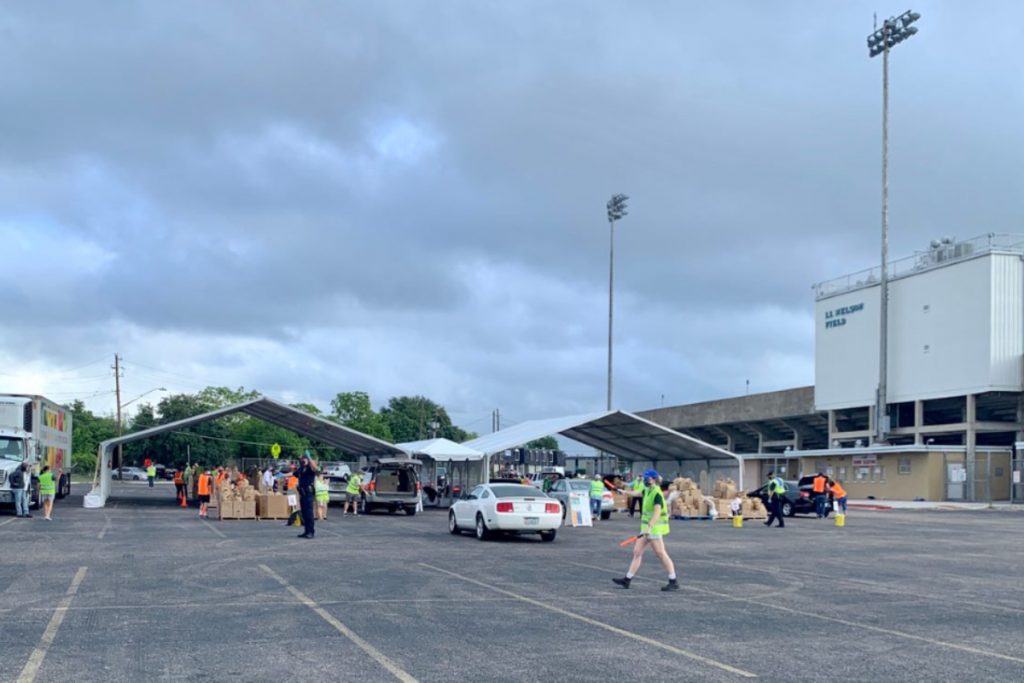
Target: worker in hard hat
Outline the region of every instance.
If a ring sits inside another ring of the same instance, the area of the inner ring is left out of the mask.
[[[627,573],[621,578],[614,578],[613,582],[625,589],[630,588],[632,578],[640,568],[645,550],[649,547],[653,548],[668,574],[668,583],[662,587],[663,591],[679,590],[674,564],[668,555],[664,543],[664,537],[669,533],[668,508],[664,493],[661,488],[661,477],[654,469],[643,472],[644,487],[642,494],[640,535],[634,544],[633,557]],[[631,490],[624,490],[625,495],[631,496],[636,494]]]

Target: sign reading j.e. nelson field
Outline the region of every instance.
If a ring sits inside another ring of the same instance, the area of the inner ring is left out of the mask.
[[[858,303],[851,305],[825,311],[825,329],[842,326],[847,323],[847,317],[864,309],[864,303]]]

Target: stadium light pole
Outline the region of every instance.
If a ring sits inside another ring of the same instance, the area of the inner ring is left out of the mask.
[[[877,443],[886,443],[890,427],[887,402],[887,340],[889,288],[888,283],[888,150],[889,54],[892,48],[917,33],[918,29],[910,25],[920,18],[919,13],[908,10],[899,16],[889,18],[866,39],[870,58],[883,55],[883,108],[882,131],[882,236],[880,282],[880,331],[879,378],[876,396],[875,421],[876,432],[875,439]]]
[[[627,206],[628,196],[624,194],[614,194],[606,205],[610,231],[609,289],[608,324],[607,391],[607,410],[612,410],[612,379],[613,357],[613,291],[614,269],[614,223],[629,214],[626,210]]]

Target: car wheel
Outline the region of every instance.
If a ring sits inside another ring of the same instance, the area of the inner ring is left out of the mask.
[[[787,517],[791,517],[795,515],[795,510],[792,504],[788,501],[783,501],[781,508],[781,512],[783,516]]]
[[[476,518],[475,534],[477,539],[481,541],[487,540],[490,535],[483,518],[479,513]]]
[[[409,516],[414,516],[416,513],[416,508],[414,507],[405,507],[405,513]]]
[[[548,531],[540,532],[540,537],[543,542],[551,542],[555,540],[556,536],[556,530],[552,530]]]
[[[449,515],[448,524],[449,532],[453,535],[458,535],[462,532],[457,523],[455,515],[453,511],[450,511]]]
[[[607,520],[611,517],[611,512],[609,511],[604,511],[600,513],[600,519],[603,520]]]

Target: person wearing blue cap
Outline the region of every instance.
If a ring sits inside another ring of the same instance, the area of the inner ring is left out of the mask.
[[[679,590],[674,564],[668,555],[664,543],[664,536],[669,533],[668,510],[665,497],[660,485],[661,478],[656,470],[650,469],[643,473],[644,488],[641,492],[625,491],[627,496],[642,494],[640,537],[635,541],[632,560],[626,575],[621,578],[614,578],[613,582],[625,589],[630,588],[631,581],[641,565],[644,552],[648,546],[652,547],[668,574],[668,584],[662,587],[663,591]]]

